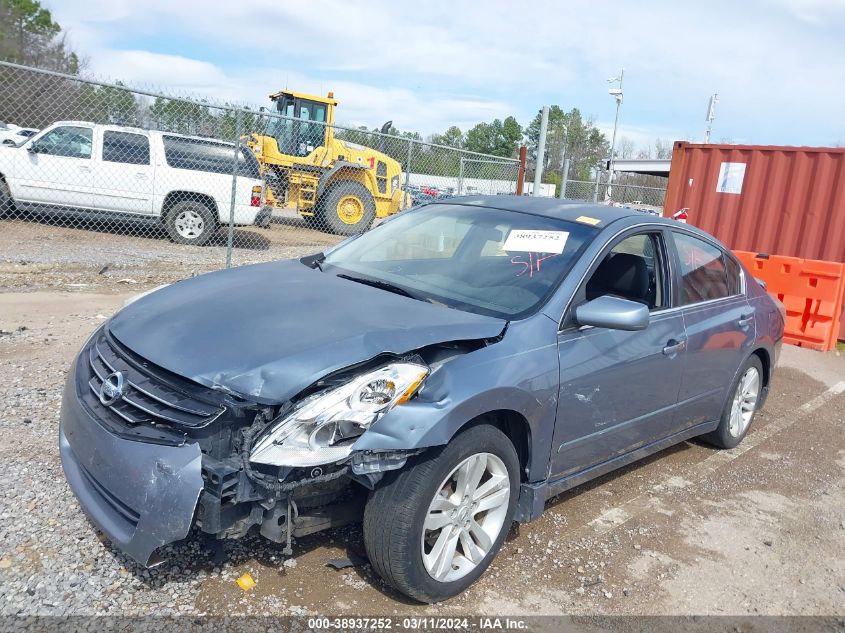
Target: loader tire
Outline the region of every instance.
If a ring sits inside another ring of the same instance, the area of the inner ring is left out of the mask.
[[[321,230],[335,234],[348,236],[360,234],[368,230],[374,221],[376,213],[375,202],[372,195],[365,186],[358,182],[349,180],[341,180],[332,184],[321,199],[319,204],[317,225]]]

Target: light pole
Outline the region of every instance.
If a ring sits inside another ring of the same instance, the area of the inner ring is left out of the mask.
[[[706,120],[707,124],[704,137],[704,143],[707,144],[710,142],[713,120],[715,119],[715,106],[718,101],[718,93],[714,93],[710,98],[708,105]]]
[[[623,101],[623,89],[624,67],[619,76],[607,79],[608,83],[618,83],[618,88],[610,88],[608,93],[616,99],[616,109],[608,169],[608,176],[605,200],[609,200],[611,196],[611,187],[614,171],[615,147],[618,124],[620,107]]]

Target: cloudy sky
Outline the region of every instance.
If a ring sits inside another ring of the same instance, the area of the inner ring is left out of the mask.
[[[625,96],[619,132],[642,146],[655,138],[702,140],[708,96],[716,90],[720,98],[712,139],[744,143],[811,145],[845,144],[845,0],[639,0],[503,2],[458,0],[405,3],[387,0],[300,2],[280,0],[213,1],[203,0],[45,0],[77,50],[88,58],[88,70],[102,77],[222,99],[263,104],[268,93],[285,87],[315,94],[333,90],[340,103],[339,122],[374,127],[391,118],[397,128],[433,133],[455,124],[465,130],[478,121],[513,115],[525,125],[544,103],[579,108],[608,130],[612,125],[614,105],[605,80],[625,68]]]

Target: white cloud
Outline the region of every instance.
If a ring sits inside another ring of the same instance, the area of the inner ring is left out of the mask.
[[[520,5],[498,0],[481,3],[438,0],[421,5],[372,0],[364,4],[331,0],[319,4],[255,0],[211,4],[198,0],[149,0],[141,5],[127,0],[93,0],[52,6],[58,20],[70,29],[72,42],[90,55],[92,69],[104,74],[210,93],[219,98],[255,101],[287,82],[291,88],[321,92],[333,88],[341,103],[341,120],[376,126],[391,117],[397,126],[428,132],[514,114],[526,124],[543,103],[555,103],[606,119],[612,117],[612,101],[606,96],[605,78],[627,68],[622,133],[660,136],[681,130],[700,136],[707,97],[716,90],[721,94],[714,137],[746,138],[754,142],[830,143],[845,136],[840,104],[845,100],[845,49],[840,42],[845,20],[844,0],[713,0],[705,4],[661,0],[633,3],[620,0],[599,3],[545,0]],[[125,42],[145,42],[165,58],[129,49]]]

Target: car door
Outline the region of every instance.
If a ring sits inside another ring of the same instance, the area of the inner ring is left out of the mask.
[[[753,308],[745,296],[745,282],[741,269],[732,257],[717,245],[698,235],[680,230],[672,230],[671,236],[678,277],[679,299],[688,341],[688,347],[683,370],[676,421],[676,428],[683,428],[718,419],[723,408],[727,391],[740,365],[752,350],[756,334]]]
[[[94,131],[91,127],[76,125],[61,125],[50,130],[26,145],[27,153],[17,165],[19,189],[17,199],[21,202],[39,205],[81,208],[91,208],[93,203],[93,189],[92,157],[94,141]]]
[[[584,469],[670,435],[681,378],[681,366],[685,353],[685,337],[682,314],[673,308],[669,253],[662,229],[629,231],[613,241],[599,258],[575,295],[558,337],[560,368],[560,388],[552,457],[552,475],[562,475]],[[640,331],[626,331],[577,325],[573,315],[578,305],[605,294],[613,295],[647,304],[650,312],[649,327]]]
[[[125,213],[148,214],[153,213],[153,190],[154,186],[153,171],[150,158],[150,140],[146,134],[106,129],[103,133],[99,160],[94,161],[93,168],[94,206],[98,209]]]

